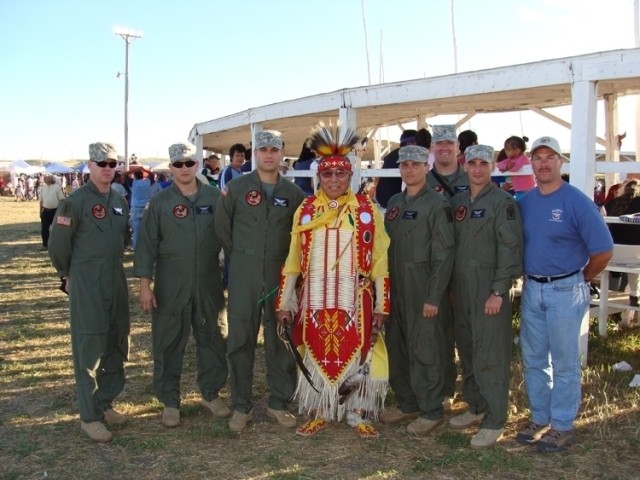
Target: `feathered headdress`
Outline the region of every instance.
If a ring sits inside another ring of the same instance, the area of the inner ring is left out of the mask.
[[[339,125],[335,128],[335,133],[321,121],[312,131],[310,137],[307,142],[307,147],[315,151],[322,159],[318,166],[318,172],[332,168],[339,168],[351,171],[352,165],[347,156],[352,149],[361,139],[353,130],[348,129],[342,133]]]

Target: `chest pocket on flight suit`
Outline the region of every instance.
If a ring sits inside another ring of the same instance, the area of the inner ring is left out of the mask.
[[[209,242],[215,237],[214,228],[214,215],[215,209],[213,205],[209,204],[205,204],[203,205],[195,205],[194,208],[195,221],[197,225],[196,231],[197,239],[197,245],[200,245],[204,243]]]
[[[263,210],[265,206],[261,204],[255,205],[250,205],[245,198],[241,198],[236,206],[236,210],[233,221],[233,229],[232,233],[233,241],[232,251],[244,254],[252,255],[257,253],[257,244],[258,238],[263,239],[266,234],[261,219],[265,214]],[[263,198],[260,203],[264,203],[265,199]],[[242,220],[238,221],[239,216]]]
[[[187,222],[193,221],[190,217],[192,215],[191,208],[193,207],[180,203],[172,206],[161,211],[159,220],[160,224],[158,227],[162,233],[160,249],[158,253],[160,257],[169,258],[183,256],[184,237],[189,234],[187,226]]]
[[[416,264],[426,264],[429,260],[429,250],[428,246],[431,242],[426,240],[430,234],[428,225],[426,223],[426,213],[410,209],[408,209],[400,212],[397,221],[402,222],[402,234],[409,243],[407,252],[411,252],[412,257],[410,261]]]
[[[493,230],[495,219],[493,212],[482,209],[476,209],[476,211],[483,211],[480,213],[476,213],[477,217],[474,217],[474,209],[469,209],[469,217],[466,221],[469,227],[467,230],[466,234],[469,238],[473,238],[477,242],[483,242],[487,239],[483,239],[484,231],[488,229]],[[484,256],[479,256],[469,262],[469,266],[486,267],[493,267],[495,263],[495,248],[484,251]],[[493,237],[493,233],[492,231],[487,234],[491,237]]]

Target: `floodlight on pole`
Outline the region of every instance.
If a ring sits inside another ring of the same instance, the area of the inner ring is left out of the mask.
[[[125,80],[124,107],[124,146],[125,170],[129,170],[128,141],[128,108],[129,86],[129,46],[132,41],[137,38],[142,38],[142,32],[120,27],[116,27],[114,30],[114,34],[122,38],[125,42],[125,70],[124,74]],[[120,77],[121,73],[119,71],[117,77]]]

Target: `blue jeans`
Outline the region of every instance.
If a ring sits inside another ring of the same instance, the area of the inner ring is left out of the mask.
[[[141,222],[145,210],[144,207],[131,207],[130,212],[130,223],[132,231],[132,240],[131,245],[134,250],[135,249],[140,231]]]
[[[579,335],[581,322],[589,304],[589,287],[584,281],[584,275],[580,272],[570,277],[547,283],[539,283],[525,277],[522,295],[521,313],[522,317],[520,337],[526,389],[532,415],[532,421],[541,425],[550,425],[554,429],[560,431],[571,431],[581,403],[581,369],[579,351]]]

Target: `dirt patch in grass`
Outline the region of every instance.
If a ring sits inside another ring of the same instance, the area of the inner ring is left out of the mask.
[[[150,318],[137,307],[137,282],[131,279],[132,349],[125,390],[118,400],[118,408],[131,417],[127,425],[113,429],[114,441],[107,445],[93,444],[80,434],[72,371],[66,297],[57,290],[58,281],[45,252],[40,249],[38,209],[36,202],[14,202],[0,197],[0,479],[34,478],[143,479],[175,478],[188,479],[392,479],[417,478],[446,479],[564,479],[585,478],[624,479],[640,478],[640,419],[638,390],[627,387],[634,373],[613,372],[610,367],[623,359],[640,370],[640,337],[637,332],[624,333],[612,331],[606,339],[598,338],[594,328],[590,338],[589,368],[583,374],[583,404],[577,424],[579,443],[564,455],[543,455],[514,441],[515,431],[526,422],[528,412],[519,356],[516,347],[513,358],[512,398],[515,406],[503,438],[495,448],[476,452],[467,445],[474,430],[455,431],[443,426],[427,437],[415,437],[406,433],[405,425],[380,426],[380,439],[363,441],[346,424],[333,424],[314,437],[303,439],[280,427],[266,416],[267,389],[261,345],[258,352],[254,388],[256,405],[254,420],[243,434],[231,433],[225,420],[215,420],[199,406],[193,343],[189,344],[184,364],[182,426],[169,430],[162,427],[158,418],[163,406],[155,399],[151,385]],[[461,413],[466,406],[459,400],[454,405],[454,413]],[[127,253],[126,264],[129,279],[132,257]],[[517,332],[519,315],[514,315],[514,336]],[[227,388],[222,391],[223,400],[230,400]]]

